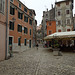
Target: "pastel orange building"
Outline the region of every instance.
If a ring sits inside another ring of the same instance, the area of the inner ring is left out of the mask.
[[[50,21],[46,21],[47,27],[47,35],[49,35],[56,32],[56,21],[54,20],[48,20]]]
[[[28,48],[31,48],[32,47],[33,39],[33,23],[34,17],[35,15],[34,10],[27,8],[21,1],[17,0],[10,0],[10,7],[9,22],[9,46],[12,46],[12,49],[15,50],[20,50],[20,51],[24,49],[24,50]]]

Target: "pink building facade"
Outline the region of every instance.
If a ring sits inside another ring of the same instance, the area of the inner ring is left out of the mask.
[[[6,5],[6,1],[8,0],[0,0],[0,61],[5,59],[6,52],[5,54],[6,50],[6,7],[5,9]]]

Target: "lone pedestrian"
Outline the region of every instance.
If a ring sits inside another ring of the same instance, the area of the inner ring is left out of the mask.
[[[36,45],[37,51],[38,49],[38,42]]]

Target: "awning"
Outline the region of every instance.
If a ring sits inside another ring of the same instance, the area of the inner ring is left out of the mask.
[[[44,40],[48,40],[55,39],[75,39],[75,31],[70,31],[68,32],[57,32],[52,34],[45,37]]]

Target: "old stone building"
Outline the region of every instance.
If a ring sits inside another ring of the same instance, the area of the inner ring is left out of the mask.
[[[47,37],[47,25],[46,21],[55,20],[55,6],[54,8],[52,4],[51,7],[52,5],[52,9],[48,10],[47,8],[47,11],[43,11],[43,18],[41,23],[42,25],[42,40],[46,35]]]
[[[43,29],[42,27],[43,37],[47,36],[47,32],[46,25],[46,20],[49,20],[50,19],[49,14],[48,8],[47,11],[43,11],[43,15],[42,24],[41,22]]]
[[[63,1],[55,2],[55,13],[56,27],[56,31],[59,32],[72,31],[73,29],[73,0],[65,0]]]
[[[75,15],[74,13],[73,21],[73,25],[74,29],[73,29],[75,32]]]
[[[42,36],[42,27],[41,23],[38,27],[37,25],[37,43],[42,44],[43,41]]]
[[[33,47],[35,47],[37,42],[37,29],[36,31],[37,25],[37,20],[34,20],[33,29]]]

